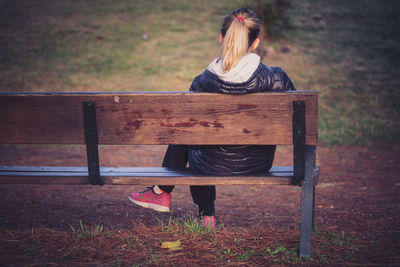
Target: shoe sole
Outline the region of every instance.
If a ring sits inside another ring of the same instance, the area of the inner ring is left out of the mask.
[[[135,204],[141,206],[141,207],[151,209],[160,212],[170,212],[170,208],[168,207],[163,206],[152,203],[146,202],[142,202],[134,199],[129,196],[129,200]]]

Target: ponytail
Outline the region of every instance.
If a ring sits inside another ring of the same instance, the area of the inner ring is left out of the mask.
[[[221,47],[221,55],[224,73],[226,73],[236,66],[239,61],[247,52],[250,46],[258,36],[260,31],[260,26],[259,21],[251,10],[245,8],[241,8],[230,13],[225,19],[221,29],[221,33],[223,37],[223,41]]]
[[[240,19],[235,19],[232,23],[225,35],[222,45],[222,50],[223,68],[225,73],[231,70],[246,53],[248,49],[248,30],[244,23]]]

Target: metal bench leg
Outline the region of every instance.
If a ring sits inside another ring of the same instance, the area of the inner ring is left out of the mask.
[[[314,207],[315,187],[313,181],[313,173],[315,165],[315,153],[316,151],[315,146],[305,146],[305,179],[302,185],[301,210],[300,240],[300,257],[304,257],[308,256],[311,257],[312,253],[312,245],[311,247],[312,239],[313,223],[314,211]]]
[[[92,185],[104,185],[104,181],[100,177],[100,169],[98,151],[98,139],[96,117],[96,111],[94,102],[83,102],[84,123],[85,137],[87,151],[88,171],[89,177]]]
[[[312,212],[312,228],[314,231],[315,227],[315,223],[314,225],[315,219],[314,221],[315,213],[315,192],[316,188],[315,190],[315,184],[313,187],[313,197]]]

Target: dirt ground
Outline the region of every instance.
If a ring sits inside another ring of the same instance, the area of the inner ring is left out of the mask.
[[[327,231],[343,231],[357,241],[360,247],[357,263],[386,264],[400,264],[400,155],[388,144],[376,144],[368,147],[319,147],[317,153],[317,163],[320,167],[320,177],[316,192],[315,224],[317,229],[323,229]],[[148,225],[157,224],[157,218],[168,218],[170,214],[160,214],[147,209],[137,207],[128,200],[128,194],[133,191],[143,191],[143,186],[70,186],[48,185],[0,185],[0,227],[4,230],[23,231],[39,227],[61,230],[69,229],[70,225],[76,225],[81,220],[88,224],[100,224],[122,229],[131,227],[134,221],[141,221]],[[284,227],[298,229],[300,210],[300,188],[288,186],[217,186],[216,212],[218,223],[222,223],[227,227]],[[5,146],[0,146],[0,165],[8,165],[55,166],[60,165],[85,166],[85,148],[80,146]],[[102,166],[160,166],[166,146],[134,146],[128,147],[110,146],[100,148],[100,160]],[[178,217],[188,213],[195,215],[198,208],[193,204],[188,186],[177,186],[172,194],[173,217]],[[279,147],[276,156],[274,165],[290,165],[292,160],[290,147]]]

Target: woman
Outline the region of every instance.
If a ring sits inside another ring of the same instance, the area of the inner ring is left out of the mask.
[[[246,8],[240,8],[232,12],[225,17],[219,35],[221,50],[220,57],[213,60],[205,71],[193,80],[190,91],[201,92],[208,92],[228,94],[243,94],[267,91],[290,91],[295,89],[291,81],[284,71],[278,67],[269,67],[260,62],[260,57],[252,52],[259,46],[260,23],[254,12]],[[241,175],[268,172],[272,165],[276,146],[201,146],[191,147],[171,145],[166,152],[163,163],[163,167],[184,167],[189,161],[189,167],[194,173],[213,175]],[[169,212],[170,203],[173,186],[161,186],[156,185],[143,192],[130,194],[129,199],[137,205],[163,212]],[[204,226],[214,228],[216,223],[214,202],[216,197],[215,186],[190,186],[193,201],[199,206],[199,215]]]

